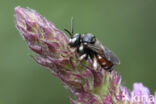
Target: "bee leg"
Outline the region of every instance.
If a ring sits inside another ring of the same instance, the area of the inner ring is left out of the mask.
[[[93,66],[94,70],[97,70],[98,66],[98,63],[96,58],[94,56],[93,62]]]
[[[113,64],[109,66],[106,70],[110,72],[112,72],[113,68]]]
[[[112,72],[113,68],[111,68],[107,71]]]
[[[87,54],[84,54],[80,56],[79,59],[81,61],[87,57]]]

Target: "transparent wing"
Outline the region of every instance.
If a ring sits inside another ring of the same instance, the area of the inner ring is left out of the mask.
[[[88,44],[87,47],[91,49],[93,51],[105,58],[110,61],[114,64],[120,64],[120,61],[116,55],[112,52],[110,52],[112,51],[103,45],[98,41],[94,44]]]

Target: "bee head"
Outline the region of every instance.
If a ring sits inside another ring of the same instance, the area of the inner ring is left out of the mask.
[[[70,36],[70,38],[69,43],[70,47],[76,47],[80,45],[81,43],[80,44],[81,36],[79,33],[74,34],[73,22],[73,18],[72,16],[71,23],[71,33],[69,30],[65,29],[64,29]]]
[[[90,33],[86,33],[81,36],[79,33],[74,34],[73,23],[73,17],[71,20],[71,33],[69,30],[65,29],[64,29],[70,36],[69,44],[71,47],[75,47],[80,46],[81,42],[82,43],[85,45],[90,44],[94,44],[96,41],[96,39],[94,35]]]
[[[70,38],[69,43],[70,47],[76,47],[80,45],[81,35],[78,33],[77,33],[73,35],[73,31],[72,34],[69,30],[65,29],[66,33],[67,31],[70,36]]]
[[[96,42],[96,38],[93,34],[89,33],[85,33],[82,37],[82,43],[87,44],[94,44]]]
[[[77,33],[72,36],[72,37],[69,41],[69,45],[72,47],[76,47],[80,45],[80,43],[81,35],[78,33]]]

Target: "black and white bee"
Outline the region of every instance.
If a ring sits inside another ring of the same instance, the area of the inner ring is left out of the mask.
[[[93,66],[96,70],[98,65],[98,64],[102,66],[101,67],[110,72],[113,70],[113,65],[118,64],[116,65],[120,64],[120,62],[117,56],[115,55],[106,47],[98,40],[96,38],[93,34],[89,33],[86,33],[82,34],[78,33],[74,34],[73,25],[73,17],[71,20],[71,33],[69,30],[65,29],[64,30],[70,35],[69,46],[72,48],[76,48],[78,53],[79,53],[80,56],[79,59],[80,60],[86,59],[86,61],[89,57],[93,62]]]

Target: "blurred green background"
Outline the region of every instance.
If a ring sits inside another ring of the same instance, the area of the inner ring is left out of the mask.
[[[75,22],[75,32],[81,32],[79,33],[90,32],[95,34],[97,38],[101,41],[108,47],[117,54],[121,61],[121,65],[116,67],[121,73],[123,85],[127,85],[129,89],[132,89],[132,84],[135,82],[143,82],[145,86],[149,87],[151,91],[151,95],[156,89],[156,76],[155,78],[156,72],[156,21],[156,0],[90,0],[0,0],[0,104],[69,104],[68,98],[70,95],[68,91],[66,91],[59,80],[51,75],[49,71],[35,63],[28,55],[32,53],[27,47],[24,41],[15,27],[14,20],[14,8],[19,5],[23,7],[29,7],[35,9],[49,20],[53,22],[59,29],[70,28],[70,20],[73,15]]]

